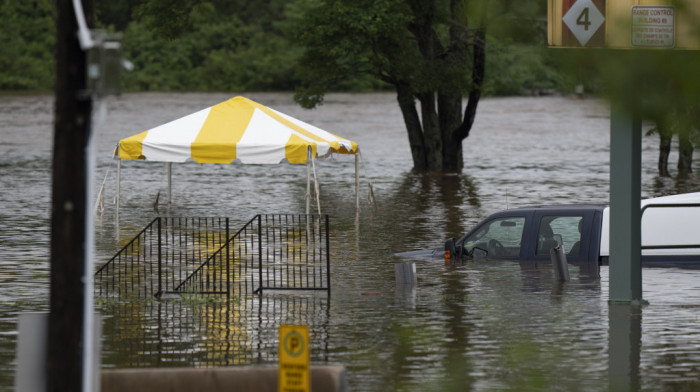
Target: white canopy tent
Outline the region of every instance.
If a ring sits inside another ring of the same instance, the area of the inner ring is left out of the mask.
[[[172,163],[191,160],[200,163],[229,164],[236,161],[246,164],[278,164],[284,161],[294,164],[307,164],[307,215],[309,210],[311,169],[314,179],[319,213],[321,212],[315,166],[315,159],[329,157],[333,154],[355,154],[355,179],[356,205],[359,209],[358,144],[350,141],[243,97],[235,97],[226,101],[119,141],[114,156],[118,158],[116,207],[119,222],[121,160],[143,160],[168,163],[168,204],[172,197]]]

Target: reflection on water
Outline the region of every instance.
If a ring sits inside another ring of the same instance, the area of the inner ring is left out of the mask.
[[[474,130],[465,143],[465,173],[461,175],[422,175],[410,173],[411,160],[401,116],[392,94],[329,94],[322,108],[309,112],[296,107],[289,94],[251,94],[250,98],[360,143],[363,211],[355,218],[354,161],[342,158],[318,163],[322,210],[330,214],[332,297],[292,293],[271,293],[228,301],[192,297],[139,301],[100,300],[98,309],[104,317],[102,362],[104,367],[211,366],[275,362],[277,326],[282,323],[302,323],[311,326],[312,362],[345,364],[353,391],[501,389],[604,390],[620,381],[647,390],[700,389],[700,270],[644,269],[644,297],[651,303],[637,312],[608,307],[608,270],[570,264],[570,282],[554,282],[549,263],[468,262],[445,266],[442,261],[417,261],[418,286],[400,291],[394,283],[394,252],[443,246],[445,238],[460,236],[488,214],[505,208],[544,203],[607,203],[609,175],[609,118],[607,105],[597,101],[557,97],[487,99],[482,102]],[[12,387],[17,313],[48,309],[48,261],[52,102],[50,97],[2,97],[0,104],[0,287],[0,389]],[[259,213],[297,213],[305,209],[306,169],[298,166],[188,165],[173,165],[173,216],[228,216],[235,228]],[[106,211],[96,222],[96,256],[100,264],[113,255],[119,246],[114,220],[115,161],[110,158],[117,140],[230,98],[223,94],[130,94],[108,101],[109,114],[98,138],[97,186],[106,176]],[[167,181],[162,163],[124,162],[121,189],[121,241],[135,234],[156,216],[152,203],[157,193],[166,194]],[[643,197],[699,190],[698,181],[656,177],[657,139],[646,136],[643,143]],[[378,208],[367,204],[368,183],[372,184]]]
[[[640,384],[640,368],[641,328],[642,310],[640,306],[634,306],[627,304],[614,304],[609,305],[609,351],[608,372],[610,379],[610,390],[632,391],[639,390]]]
[[[327,296],[292,296],[266,295],[237,300],[210,299],[188,296],[160,300],[106,301],[99,307],[101,312],[107,316],[104,321],[103,363],[120,367],[162,367],[185,366],[209,367],[274,363],[277,359],[277,331],[280,324],[300,324],[309,325],[312,361],[319,362],[327,361],[329,338],[329,300]]]

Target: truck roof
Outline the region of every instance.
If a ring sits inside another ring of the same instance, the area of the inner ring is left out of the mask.
[[[554,204],[550,205],[539,205],[518,207],[511,210],[523,210],[540,209],[563,210],[600,210],[609,206],[606,204],[563,204],[559,205]]]

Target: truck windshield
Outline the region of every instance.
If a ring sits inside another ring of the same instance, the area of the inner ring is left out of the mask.
[[[507,217],[505,218],[497,218],[487,222],[464,240],[464,250],[475,257],[519,257],[525,219],[524,217]]]

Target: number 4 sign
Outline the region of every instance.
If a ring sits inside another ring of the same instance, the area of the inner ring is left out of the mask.
[[[605,10],[604,0],[565,0],[563,10],[563,21],[566,28],[562,29],[564,43],[569,45],[592,46],[603,46],[605,38],[604,26],[605,16],[601,13],[600,9]],[[571,36],[576,40],[575,42]]]

